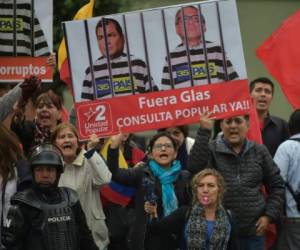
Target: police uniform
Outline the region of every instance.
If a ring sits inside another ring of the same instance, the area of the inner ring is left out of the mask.
[[[39,183],[34,180],[33,188],[15,194],[10,201],[12,205],[9,211],[3,228],[2,237],[2,244],[9,250],[78,250],[82,249],[91,250],[99,250],[93,240],[91,232],[87,225],[85,216],[78,199],[77,193],[71,189],[57,187],[59,177],[63,170],[63,160],[58,150],[54,145],[48,144],[43,144],[33,150],[30,158],[31,168],[33,173],[35,167],[56,167],[56,182],[49,184]]]
[[[2,242],[7,249],[39,250],[61,250],[98,249],[93,240],[91,233],[86,224],[85,217],[78,200],[77,194],[73,190],[66,188],[58,188],[52,191],[50,196],[43,195],[32,189],[27,190],[16,194],[11,200],[12,206],[5,221]]]

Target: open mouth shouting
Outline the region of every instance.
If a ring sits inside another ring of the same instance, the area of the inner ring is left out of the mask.
[[[71,142],[67,142],[63,143],[64,144],[60,147],[65,151],[74,149],[73,148],[73,147]]]
[[[50,112],[44,111],[40,113],[39,112],[38,118],[40,123],[43,124],[47,124],[49,123],[51,119],[51,115]]]
[[[257,100],[257,105],[260,107],[264,107],[268,105],[268,102],[267,101],[263,99],[264,100]]]
[[[161,153],[159,156],[160,159],[163,160],[167,160],[171,157],[166,153]]]

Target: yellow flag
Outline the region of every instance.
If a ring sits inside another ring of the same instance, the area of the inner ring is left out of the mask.
[[[128,167],[128,165],[124,157],[122,152],[119,149],[119,161],[118,159],[119,164],[119,168],[127,169]],[[108,148],[111,143],[111,139],[108,139],[102,149],[101,149],[100,153],[103,157],[106,161],[107,160]]]
[[[90,0],[89,3],[88,3],[78,10],[78,11],[73,19],[76,20],[86,19],[91,17],[93,16],[93,12],[95,0]],[[66,59],[67,57],[66,47],[64,38],[63,38],[60,44],[58,51],[58,69],[60,70],[62,65]]]

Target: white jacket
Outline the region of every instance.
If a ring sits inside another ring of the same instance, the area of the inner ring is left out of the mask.
[[[89,160],[84,155],[86,151],[83,148],[73,163],[68,165],[65,165],[64,172],[61,176],[59,182],[59,186],[72,188],[78,193],[80,202],[86,217],[87,223],[93,235],[96,244],[100,250],[106,249],[109,242],[108,231],[105,222],[105,216],[102,208],[102,204],[100,199],[99,192],[101,185],[109,183],[111,179],[111,174],[105,162],[96,151]]]

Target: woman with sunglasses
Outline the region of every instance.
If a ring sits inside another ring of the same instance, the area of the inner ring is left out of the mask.
[[[112,174],[112,179],[124,185],[132,186],[136,188],[135,198],[134,202],[135,216],[132,229],[128,241],[130,249],[137,250],[161,250],[172,250],[178,248],[178,239],[170,235],[162,239],[155,235],[148,232],[147,227],[149,223],[149,217],[144,210],[144,205],[145,201],[157,204],[158,217],[162,218],[168,215],[182,205],[186,205],[190,202],[189,181],[189,176],[188,172],[181,170],[181,166],[180,162],[176,160],[177,150],[177,145],[175,140],[171,137],[169,133],[162,132],[155,135],[150,141],[148,148],[148,161],[135,168],[129,169],[120,169],[118,163],[119,147],[121,143],[122,134],[112,137],[112,142],[109,149],[108,156],[108,165]]]

